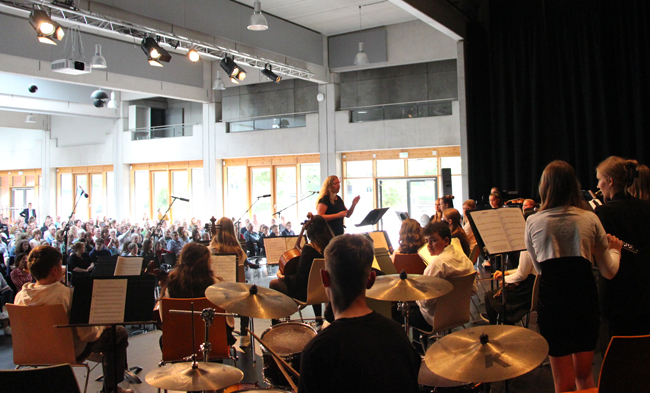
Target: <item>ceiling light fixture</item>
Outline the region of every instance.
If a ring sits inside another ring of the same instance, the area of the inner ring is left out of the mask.
[[[91,63],[91,68],[107,68],[107,64],[106,59],[102,56],[101,51],[101,45],[96,43],[95,48],[95,54],[92,58]]]
[[[246,76],[245,70],[236,64],[234,60],[234,56],[231,58],[225,54],[223,59],[221,60],[220,65],[222,68],[228,75],[233,83],[239,84],[239,81],[244,80]]]
[[[29,16],[29,22],[34,29],[36,30],[39,41],[46,44],[57,45],[53,38],[61,41],[65,34],[61,25],[51,19],[50,15],[37,5],[33,5],[33,8]]]
[[[200,60],[200,57],[198,52],[195,48],[191,48],[188,52],[187,57],[188,55],[189,60],[195,63],[196,62]]]
[[[93,105],[98,108],[100,108],[104,106],[109,100],[109,98],[108,94],[104,91],[100,89],[98,89],[91,94],[91,98],[93,99]]]
[[[261,12],[261,1],[255,0],[254,3],[254,11],[250,18],[249,24],[247,28],[254,31],[262,31],[268,29],[268,25],[267,21],[265,17]]]
[[[28,123],[36,123],[36,121],[35,116],[31,113],[27,115],[25,122]]]
[[[369,59],[367,55],[364,51],[364,43],[360,40],[359,44],[358,45],[358,53],[355,55],[354,60],[354,65],[365,65],[369,64]],[[359,34],[361,35],[362,26],[361,25],[361,6],[362,8],[361,4],[359,7],[359,22],[360,20]]]
[[[217,71],[217,77],[215,81],[214,80],[212,89],[215,90],[225,90],[226,88],[226,87],[223,81],[221,80],[220,75],[220,71]]]
[[[117,109],[118,107],[118,103],[115,99],[115,93],[116,92],[112,91],[110,97],[110,99],[107,104],[107,108],[113,109]]]
[[[272,71],[272,67],[271,65],[267,63],[261,73],[269,79],[275,82],[276,83],[278,83],[283,79]]]
[[[164,49],[160,47],[156,41],[151,37],[147,37],[142,40],[141,44],[141,48],[148,57],[150,65],[157,66],[162,66],[161,62],[170,62],[171,58],[170,54]],[[152,61],[153,60],[158,64],[153,64]]]

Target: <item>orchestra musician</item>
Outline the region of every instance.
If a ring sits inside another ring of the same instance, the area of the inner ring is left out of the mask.
[[[629,193],[639,199],[648,201],[650,198],[650,168],[645,165],[638,165],[637,168],[638,176],[632,185],[629,189]]]
[[[396,254],[415,254],[426,243],[422,234],[422,228],[419,222],[413,219],[409,218],[403,221],[399,232],[399,246],[397,251],[390,256],[394,260]]]
[[[468,215],[468,212],[476,210],[476,202],[471,199],[464,201],[462,206],[463,212],[462,228],[466,235],[470,245],[470,249],[476,244],[476,240],[472,230]]]
[[[448,208],[443,211],[442,221],[446,222],[449,226],[451,233],[451,237],[459,240],[462,250],[462,251],[468,258],[471,251],[469,242],[467,237],[465,233],[460,224],[461,217],[459,211],[453,208]]]
[[[436,223],[434,222],[439,222],[441,221],[443,208],[442,207],[442,198],[437,198],[435,201],[435,214],[431,216],[431,217],[429,222]]]
[[[611,156],[598,165],[596,172],[598,187],[602,192],[606,203],[596,207],[595,212],[607,233],[611,234],[632,245],[640,251],[636,254],[630,252],[622,251],[619,271],[614,278],[608,279],[601,276],[599,288],[601,292],[601,310],[608,324],[609,336],[626,336],[650,334],[650,297],[646,288],[646,279],[650,273],[650,251],[646,250],[650,241],[650,202],[633,197],[626,191],[632,188],[638,179],[636,172],[638,165],[636,161]]]
[[[329,176],[324,182],[318,196],[318,200],[316,208],[318,215],[323,217],[328,223],[335,236],[344,234],[344,218],[348,218],[352,215],[357,204],[360,198],[358,195],[353,199],[350,209],[347,209],[342,199],[337,195],[340,190],[341,183],[337,176]]]
[[[327,222],[323,216],[316,215],[308,225],[306,231],[309,242],[303,246],[298,264],[297,273],[290,275],[283,275],[279,270],[277,276],[278,278],[271,281],[269,287],[285,294],[293,298],[303,301],[307,300],[307,285],[312,264],[314,259],[319,258],[323,258],[323,252],[334,236]],[[322,317],[322,304],[313,305],[314,312],[316,317]]]
[[[536,270],[541,272],[538,311],[538,324],[540,332],[549,344],[549,354],[556,393],[590,388],[594,387],[592,362],[599,331],[598,295],[592,271],[592,254],[595,258],[601,275],[609,279],[615,276],[619,267],[621,242],[613,236],[608,236],[596,215],[583,209],[586,204],[582,197],[574,169],[566,162],[557,160],[550,163],[543,172],[539,184],[539,193],[541,197],[541,206],[539,212],[529,217],[526,224],[525,239],[526,246]]]

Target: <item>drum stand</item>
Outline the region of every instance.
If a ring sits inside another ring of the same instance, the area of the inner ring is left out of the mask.
[[[402,301],[398,301],[397,304],[397,309],[402,312],[403,318],[404,316],[404,323],[405,331],[408,338],[409,336],[409,319],[410,307],[408,302]]]

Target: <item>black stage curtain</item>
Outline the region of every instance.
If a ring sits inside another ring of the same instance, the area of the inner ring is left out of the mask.
[[[599,162],[611,155],[637,159],[646,165],[650,164],[649,145],[650,103],[650,3],[646,0],[494,0],[489,2],[489,30],[477,25],[469,25],[466,43],[466,64],[470,195],[477,200],[487,194],[492,186],[510,190],[519,190],[523,197],[538,196],[538,181],[545,166],[554,159],[562,159],[574,166],[584,189],[596,187],[595,168]]]

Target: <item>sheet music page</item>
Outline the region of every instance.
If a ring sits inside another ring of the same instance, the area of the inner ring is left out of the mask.
[[[125,257],[119,256],[115,267],[114,276],[138,276],[141,274],[141,270],[143,258],[139,257]]]
[[[96,280],[93,281],[93,287],[91,305],[89,319],[89,324],[103,323],[107,324],[124,322],[124,316],[128,279],[116,279]]]
[[[226,282],[237,282],[237,259],[236,255],[211,255],[211,266],[213,273],[217,276],[222,278]]]
[[[281,237],[264,237],[264,244],[266,255],[267,260],[267,264],[275,265],[279,264],[280,258],[285,251],[291,248],[293,248],[293,244],[295,244],[295,237],[291,246],[292,247],[287,247],[285,238]]]
[[[520,209],[508,208],[508,209],[499,209],[499,218],[503,228],[509,241],[511,251],[526,250],[525,241],[525,220],[522,212]]]
[[[292,237],[286,237],[282,238],[285,239],[286,247],[285,251],[294,248],[297,240],[298,239],[297,235]],[[300,248],[304,247],[306,239],[304,235],[301,239],[300,244]]]
[[[429,250],[428,249],[427,244],[424,244],[418,251],[418,253],[422,259],[425,265],[428,266],[431,261],[433,260],[434,256],[430,254]]]
[[[373,240],[374,246],[375,249],[380,248],[384,248],[389,251],[389,247],[386,240],[384,232],[380,231],[375,231],[377,232],[370,232],[368,233],[372,240]]]
[[[498,216],[498,210],[511,210],[509,209],[489,209],[491,210],[473,211],[471,213],[472,219],[483,241],[485,246],[490,254],[496,254],[511,251],[510,244],[505,231]]]

